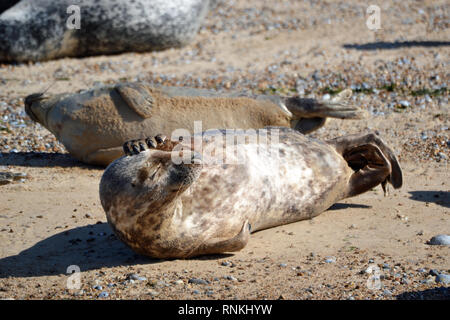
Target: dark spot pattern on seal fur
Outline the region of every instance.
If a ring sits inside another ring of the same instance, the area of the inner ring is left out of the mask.
[[[206,151],[223,149],[225,139],[212,139],[213,132],[203,135],[201,141],[203,153],[200,161],[178,164],[171,162],[178,146],[190,151],[193,141],[184,141],[174,146],[173,153],[167,149],[167,144],[160,144],[161,149],[151,148],[135,155],[123,157],[115,161],[105,170],[100,183],[100,198],[108,220],[119,237],[139,253],[160,258],[186,258],[199,255],[241,250],[250,238],[250,224],[252,232],[268,228],[311,218],[323,212],[339,200],[368,191],[374,186],[389,181],[396,189],[402,186],[402,175],[400,167],[392,151],[379,137],[373,134],[346,136],[323,142],[305,136],[293,129],[269,127],[268,131],[272,143],[260,144],[251,141],[237,145],[238,153],[230,152],[225,155],[229,162],[225,167],[215,153]],[[156,163],[161,166],[157,176],[147,178],[133,189],[129,183],[135,179],[140,169]],[[223,138],[226,130],[218,130],[213,134]],[[285,157],[277,158],[280,147],[285,151]],[[352,168],[343,155],[351,155]],[[256,130],[255,135],[263,130]]]

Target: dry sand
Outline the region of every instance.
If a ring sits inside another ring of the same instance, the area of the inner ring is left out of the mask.
[[[355,1],[322,1],[318,4],[296,1],[263,1],[251,0],[224,4],[211,14],[195,42],[184,48],[152,53],[68,59],[39,63],[0,66],[0,161],[1,171],[27,173],[27,179],[0,186],[0,298],[29,299],[99,299],[99,293],[108,292],[107,299],[393,299],[412,299],[449,298],[449,284],[438,283],[433,273],[450,274],[450,246],[428,246],[427,241],[437,234],[450,234],[450,197],[448,160],[450,156],[448,89],[450,53],[449,30],[449,5],[444,1],[379,1],[382,12],[381,31],[369,31],[365,24],[365,5]],[[23,112],[23,97],[42,89],[57,79],[50,93],[71,92],[105,83],[140,80],[160,83],[232,90],[293,94],[298,93],[318,97],[352,85],[355,90],[354,103],[370,111],[370,118],[358,121],[331,120],[313,136],[320,138],[377,130],[399,156],[404,172],[404,186],[385,197],[380,187],[357,197],[340,202],[313,220],[300,222],[255,233],[245,248],[238,253],[185,260],[159,261],[136,255],[112,234],[99,201],[98,188],[103,169],[84,165],[72,159],[48,131],[32,122]],[[67,289],[69,265],[79,265],[81,285],[79,289]],[[374,263],[379,269],[381,288],[370,288],[367,281],[374,275],[363,272]],[[146,279],[128,281],[127,276],[134,273]],[[205,280],[205,284],[187,283],[194,278]]]

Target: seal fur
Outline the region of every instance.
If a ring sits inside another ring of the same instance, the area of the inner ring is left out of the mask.
[[[115,159],[123,155],[122,145],[126,140],[140,139],[162,133],[169,136],[177,129],[184,129],[194,133],[194,121],[201,121],[201,131],[217,128],[256,129],[268,126],[278,126],[293,127],[303,133],[308,133],[324,125],[328,116],[346,119],[356,119],[365,116],[363,111],[346,103],[352,90],[344,90],[333,101],[321,101],[296,97],[257,95],[238,92],[220,93],[210,90],[176,87],[153,87],[145,83],[135,83],[123,83],[85,91],[74,94],[67,93],[52,96],[40,93],[30,95],[25,98],[25,109],[30,118],[40,123],[53,133],[57,138],[75,158],[87,163],[106,166]]]
[[[391,149],[375,134],[347,136],[324,142],[307,137],[292,128],[272,128],[258,130],[253,133],[259,137],[266,135],[271,143],[254,143],[252,133],[246,133],[247,142],[237,145],[238,153],[224,151],[226,162],[218,161],[220,151],[225,149],[223,137],[226,131],[210,131],[201,137],[202,154],[198,153],[194,147],[195,138],[178,143],[160,136],[153,140],[126,142],[125,149],[128,155],[115,161],[106,168],[100,183],[100,198],[109,223],[117,235],[136,252],[158,258],[187,258],[199,255],[237,251],[246,246],[251,232],[311,218],[323,212],[339,200],[360,194],[379,184],[391,183],[396,189],[402,186],[402,173],[397,160]],[[193,160],[182,163],[174,162],[173,155],[181,152],[184,158]],[[279,139],[272,142],[274,131]],[[239,155],[243,161],[235,161]]]
[[[6,0],[5,4],[0,4],[0,62],[15,62],[42,61],[66,57],[77,57],[106,54],[116,54],[124,52],[144,52],[184,46],[194,39],[209,10],[216,5],[216,1],[204,0],[60,0],[22,0],[18,1]],[[79,20],[79,25],[71,25],[77,16]],[[74,7],[80,11],[76,14],[72,11]]]

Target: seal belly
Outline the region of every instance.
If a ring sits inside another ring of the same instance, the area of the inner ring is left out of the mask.
[[[284,153],[285,157],[280,157],[278,162],[273,167],[264,169],[262,162],[260,171],[256,166],[249,167],[251,175],[248,187],[253,186],[255,191],[259,190],[255,195],[255,202],[259,203],[260,209],[254,213],[254,218],[249,220],[254,224],[254,230],[259,230],[307,219],[310,219],[319,214],[343,197],[349,174],[349,169],[345,161],[331,148],[324,144],[319,144],[310,140],[290,145],[280,144],[279,151],[280,155]]]
[[[290,130],[289,137],[281,135],[279,143],[273,144],[243,144],[238,146],[242,162],[237,164],[209,165],[205,165],[199,178],[182,196],[183,216],[178,217],[178,228],[188,230],[198,230],[199,234],[206,233],[220,237],[225,237],[229,234],[236,234],[244,221],[248,219],[253,231],[259,230],[314,217],[342,198],[351,170],[345,161],[333,148],[326,144]],[[232,159],[227,153],[226,159]]]

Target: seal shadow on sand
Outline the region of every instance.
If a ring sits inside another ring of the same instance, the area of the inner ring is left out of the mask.
[[[67,268],[72,265],[77,265],[81,272],[98,269],[105,267],[113,267],[144,264],[146,265],[164,262],[168,260],[154,259],[138,254],[133,251],[116,237],[107,223],[99,223],[75,228],[61,232],[38,242],[29,248],[24,250],[18,254],[0,259],[0,278],[17,277],[27,277],[48,276],[66,274]],[[232,254],[219,254],[193,258],[189,260],[215,260],[232,256]]]
[[[361,209],[369,209],[373,207],[371,206],[370,206],[362,204],[344,203],[336,203],[332,205],[327,211],[341,210],[344,209],[352,208]]]
[[[58,233],[40,241],[29,248],[22,251],[16,255],[0,258],[0,278],[15,277],[30,277],[66,274],[67,268],[72,265],[78,265],[82,272],[101,268],[143,264],[153,264],[163,262],[167,260],[154,259],[137,254],[116,237],[107,223],[100,223],[78,227]],[[68,154],[56,153],[22,152],[16,153],[0,153],[0,165],[7,165],[31,167],[70,167],[101,168],[85,164],[75,159]],[[366,209],[372,206],[357,204],[336,203],[327,210],[340,210],[350,208],[357,208]],[[191,258],[188,260],[216,260],[233,256],[232,252],[223,254],[207,255]]]
[[[447,208],[450,208],[450,192],[448,191],[408,191],[411,195],[410,199],[423,202],[432,202]]]
[[[376,50],[380,49],[387,50],[391,50],[403,48],[422,47],[439,47],[450,46],[450,41],[406,41],[386,42],[380,41],[382,42],[374,42],[362,44],[343,44],[343,48],[347,49],[366,50]]]
[[[0,165],[5,166],[14,166],[37,167],[73,167],[96,168],[102,168],[96,166],[84,164],[83,162],[77,160],[67,153],[66,154],[60,153],[29,152],[14,152],[6,153],[2,152],[0,155]]]
[[[427,290],[417,291],[412,291],[404,292],[394,297],[398,300],[450,300],[450,288],[442,287],[437,287],[439,288],[425,289]]]
[[[82,272],[107,267],[113,267],[135,265],[149,265],[171,260],[153,259],[136,253],[116,237],[107,223],[97,223],[66,230],[42,240],[17,254],[0,259],[0,278],[49,276],[53,275],[66,274],[67,268],[72,265],[77,265]],[[233,253],[224,253],[194,257],[187,260],[217,260],[233,256]],[[371,208],[370,206],[355,204],[347,204],[337,203],[328,210],[339,210],[349,208]]]

